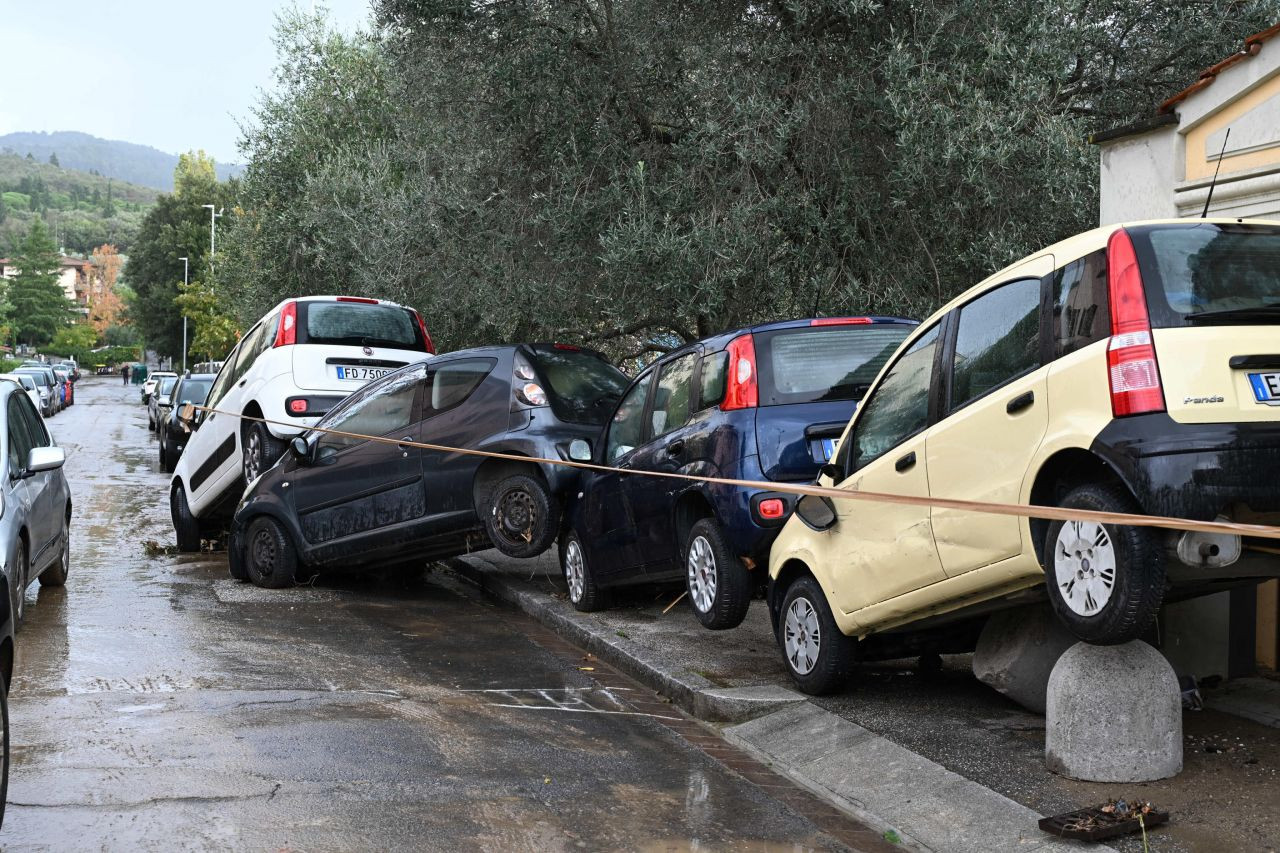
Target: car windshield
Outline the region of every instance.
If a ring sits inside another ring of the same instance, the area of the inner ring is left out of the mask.
[[[344,302],[306,302],[304,306],[306,343],[378,346],[426,351],[418,333],[414,318],[406,308],[388,305]]]
[[[599,356],[588,352],[566,349],[535,349],[532,354],[537,368],[548,384],[553,408],[558,416],[567,421],[604,424],[628,385],[628,379],[622,372]]]
[[[1280,227],[1206,222],[1130,229],[1145,287],[1152,325],[1159,328],[1232,322],[1280,322]]]
[[[177,392],[177,403],[182,404],[203,404],[206,400],[212,383],[212,379],[186,379],[179,385]]]
[[[51,384],[48,374],[42,371],[34,370],[21,370],[17,371],[23,375],[28,375],[32,377],[34,381],[41,385],[47,385]]]
[[[765,406],[822,401],[859,400],[889,358],[915,326],[905,323],[811,326],[756,334],[760,403]]]

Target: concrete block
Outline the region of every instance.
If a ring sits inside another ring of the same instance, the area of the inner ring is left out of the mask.
[[[1161,654],[1144,642],[1134,641],[1118,646],[1096,646],[1079,642],[1060,657],[1049,679],[1046,707],[1046,762],[1050,770],[1073,779],[1103,782],[1144,782],[1171,777],[1182,771],[1182,714],[1179,684],[1173,669]]]
[[[981,681],[1026,708],[1040,714],[1045,713],[1046,692],[1050,675],[1059,657],[1077,641],[1044,604],[999,612],[990,617],[979,638],[972,662],[973,674]]]

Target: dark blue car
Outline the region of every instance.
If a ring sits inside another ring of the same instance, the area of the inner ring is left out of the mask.
[[[854,317],[801,320],[765,324],[694,342],[668,354],[642,372],[627,389],[601,437],[594,461],[628,471],[665,471],[724,478],[795,483],[812,483],[874,377],[917,322],[897,317]],[[610,472],[585,474],[576,500],[571,502],[560,550],[571,602],[581,611],[606,607],[608,587],[685,579],[695,614],[708,629],[728,629],[742,622],[755,591],[764,583],[767,551],[793,508],[793,497],[769,491]]]

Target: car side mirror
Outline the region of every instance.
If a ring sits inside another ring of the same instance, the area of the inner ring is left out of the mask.
[[[575,439],[569,444],[568,453],[570,460],[581,462],[588,462],[592,461],[593,455],[590,442],[584,439]]]
[[[804,523],[812,529],[819,532],[827,530],[834,526],[837,520],[837,515],[834,504],[830,498],[811,495],[802,496],[796,506],[795,513]]]
[[[301,436],[295,436],[290,443],[290,450],[299,463],[306,464],[310,462],[311,449],[309,443]]]
[[[61,468],[65,462],[65,451],[59,447],[35,447],[29,453],[26,469],[26,473],[31,474]]]
[[[834,483],[840,483],[845,477],[844,471],[842,466],[833,462],[828,462],[819,468],[819,476],[828,478]]]

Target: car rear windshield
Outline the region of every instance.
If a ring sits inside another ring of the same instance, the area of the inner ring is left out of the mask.
[[[537,349],[532,352],[536,368],[549,386],[552,407],[558,417],[569,422],[593,424],[605,423],[629,383],[625,374],[595,354],[579,351],[555,349]]]
[[[157,394],[161,396],[167,395],[173,388],[177,381],[177,377],[172,376],[168,377],[161,377],[158,382],[156,390]]]
[[[759,399],[761,405],[779,405],[822,401],[857,400],[861,398],[888,359],[915,326],[907,323],[802,327],[755,334],[756,357],[759,374]]]
[[[1202,222],[1184,225],[1149,226],[1129,229],[1138,257],[1152,325],[1157,328],[1199,325],[1254,323],[1280,323],[1280,227]]]
[[[194,380],[188,379],[182,382],[178,389],[178,403],[183,404],[189,403],[200,405],[206,401],[212,383],[211,379]]]
[[[305,339],[298,343],[391,347],[426,352],[426,347],[410,310],[398,306],[363,303],[318,301],[320,302],[298,302],[301,313],[300,323],[305,331]]]

